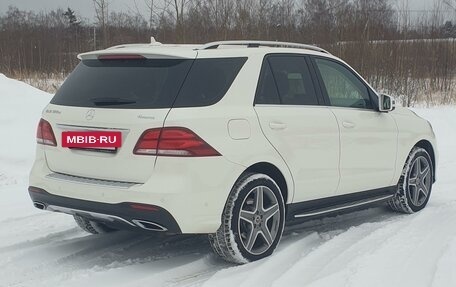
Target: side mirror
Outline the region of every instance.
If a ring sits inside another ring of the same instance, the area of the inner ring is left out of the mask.
[[[379,111],[382,112],[389,112],[394,110],[395,108],[395,102],[394,98],[388,95],[382,94],[380,94],[379,97]]]

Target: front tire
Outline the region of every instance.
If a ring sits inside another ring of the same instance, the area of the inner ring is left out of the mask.
[[[282,194],[278,186],[273,179],[266,175],[262,174],[258,174],[248,173],[241,177],[234,186],[231,191],[222,216],[222,223],[216,234],[209,234],[209,240],[214,251],[225,260],[234,263],[241,264],[258,260],[266,257],[272,254],[281,239],[285,221],[285,206]]]
[[[434,175],[433,164],[431,158],[425,149],[418,147],[414,147],[408,157],[400,178],[398,185],[397,193],[395,195],[388,203],[392,210],[403,213],[414,213],[423,209],[428,203],[431,193]]]

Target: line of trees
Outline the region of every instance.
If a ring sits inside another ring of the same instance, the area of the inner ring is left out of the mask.
[[[93,0],[95,15],[95,23],[80,18],[72,9],[41,12],[23,11],[11,6],[0,18],[0,72],[15,77],[28,77],[32,74],[66,76],[78,62],[76,55],[81,52],[127,43],[149,42],[151,36],[164,43],[202,43],[216,40],[235,39],[255,39],[288,41],[318,44],[348,62],[372,83],[374,87],[399,97],[407,106],[422,101],[434,104],[449,103],[455,100],[456,54],[456,23],[450,19],[456,19],[456,0],[437,1],[433,10],[416,13],[405,6],[395,7],[387,0],[166,0],[162,1],[144,0],[146,9],[139,9],[136,4],[127,12],[110,11],[110,0]]]

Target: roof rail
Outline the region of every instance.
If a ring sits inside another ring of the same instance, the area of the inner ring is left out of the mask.
[[[288,42],[268,41],[250,40],[235,40],[233,41],[222,41],[212,42],[205,44],[198,48],[198,50],[216,49],[221,45],[245,45],[249,47],[257,47],[261,46],[274,47],[295,48],[311,50],[328,54],[330,54],[329,52],[323,49],[316,46],[305,44],[296,43]]]

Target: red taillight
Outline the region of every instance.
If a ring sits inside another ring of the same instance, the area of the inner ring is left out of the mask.
[[[131,54],[107,54],[105,55],[100,55],[98,56],[98,60],[141,60],[146,59],[145,57],[141,55]]]
[[[39,124],[37,129],[37,133],[36,137],[37,139],[37,143],[45,145],[56,146],[57,146],[56,140],[51,126],[50,123],[43,119],[40,119]]]
[[[176,127],[168,127],[164,128],[159,128],[146,130],[141,136],[136,145],[133,154],[144,155],[170,156],[187,157],[217,156],[221,155],[216,150],[190,130],[186,128]]]

